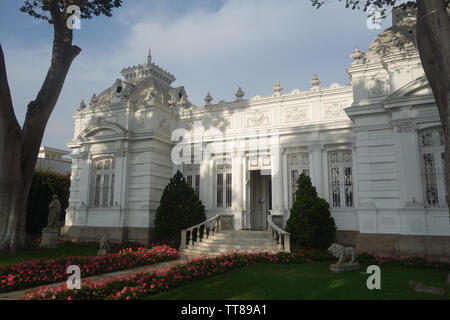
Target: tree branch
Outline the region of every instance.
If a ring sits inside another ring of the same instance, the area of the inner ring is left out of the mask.
[[[35,163],[31,163],[29,159],[34,159],[38,152],[48,120],[56,104],[72,62],[81,51],[79,47],[72,45],[72,41],[73,31],[67,28],[65,19],[66,15],[60,9],[57,0],[49,0],[49,6],[54,28],[54,37],[51,64],[41,88],[37,95],[35,100],[29,103],[24,125],[22,131],[23,135],[22,146],[22,160],[21,164],[24,176],[31,175],[34,169]]]
[[[2,126],[7,127],[14,128],[20,132],[20,126],[15,115],[13,107],[11,95],[8,83],[7,76],[5,61],[1,44],[0,46],[0,122]]]

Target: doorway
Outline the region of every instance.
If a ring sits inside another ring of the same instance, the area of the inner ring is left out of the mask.
[[[267,216],[272,205],[272,198],[271,177],[270,170],[265,170],[264,172],[261,170],[250,170],[250,225],[251,229],[258,230],[263,230],[267,228]]]

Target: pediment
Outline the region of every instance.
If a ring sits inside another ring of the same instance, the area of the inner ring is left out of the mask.
[[[408,83],[399,89],[389,96],[387,100],[389,100],[404,97],[421,96],[432,95],[432,91],[428,82],[428,81],[425,76],[416,79]]]
[[[93,130],[89,132],[90,133],[84,136],[85,137],[95,137],[108,136],[116,134],[117,132],[108,128],[98,128],[97,130]]]
[[[78,137],[78,139],[83,139],[96,137],[113,136],[124,137],[126,133],[126,129],[121,126],[117,124],[100,119],[95,119],[87,128],[82,131]]]

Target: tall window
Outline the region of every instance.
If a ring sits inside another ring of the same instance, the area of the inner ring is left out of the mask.
[[[93,181],[91,185],[91,206],[98,208],[106,208],[114,206],[114,194],[115,172],[115,159],[109,158],[103,158],[95,161],[93,165]]]
[[[295,200],[295,194],[298,186],[297,183],[299,175],[304,172],[305,174],[309,176],[309,153],[304,152],[302,153],[298,153],[289,155],[289,160],[290,180],[289,182],[291,198],[291,207]]]
[[[352,172],[353,174],[352,165],[352,152],[348,150],[344,150],[342,151],[332,151],[328,153],[329,175],[330,202],[332,207],[338,208],[343,207],[353,207],[353,181]]]
[[[232,206],[232,166],[230,162],[224,161],[224,163],[220,163],[216,164],[216,204],[219,209],[224,207],[229,208]]]
[[[444,152],[445,144],[442,129],[433,128],[435,129],[427,129],[419,132],[419,143],[422,181],[424,197],[424,207],[446,207],[448,202],[448,197],[446,191],[444,172]]]
[[[200,164],[196,164],[194,164],[193,160],[191,164],[185,164],[185,174],[187,181],[187,182],[194,190],[197,196],[199,197],[200,187]]]

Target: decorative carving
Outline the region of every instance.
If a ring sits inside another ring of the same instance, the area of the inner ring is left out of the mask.
[[[379,96],[384,94],[387,88],[387,83],[385,80],[377,79],[372,79],[368,81],[369,96]]]
[[[411,121],[394,121],[396,122],[391,122],[391,123],[395,128],[397,132],[410,132],[416,130],[417,130],[417,128],[416,124]]]
[[[174,97],[173,94],[170,94],[170,97],[168,101],[167,101],[170,108],[175,108],[175,104],[176,102]]]
[[[143,129],[146,127],[145,122],[145,120],[147,116],[147,111],[145,110],[137,110],[135,116],[136,121],[135,125],[135,129]]]
[[[184,95],[182,95],[178,103],[178,105],[182,108],[184,108],[185,107],[187,103],[185,99]]]
[[[330,104],[323,106],[325,107],[325,111],[324,118],[329,118],[342,117],[346,115],[344,109],[347,105],[347,104],[342,102],[340,103],[335,102],[335,103]]]
[[[304,121],[308,120],[308,111],[307,107],[298,107],[292,109],[286,110],[285,118],[285,122],[293,122]]]
[[[267,113],[257,110],[247,116],[247,127],[258,126],[264,125],[269,123],[269,118],[267,114]]]
[[[120,99],[124,98],[128,98],[132,89],[132,85],[129,84],[125,82],[120,79],[116,79],[113,85],[113,93],[112,91],[113,97]]]
[[[160,116],[159,119],[159,126],[158,124],[159,129],[165,132],[169,133],[170,131],[170,125],[169,121],[165,118]]]

